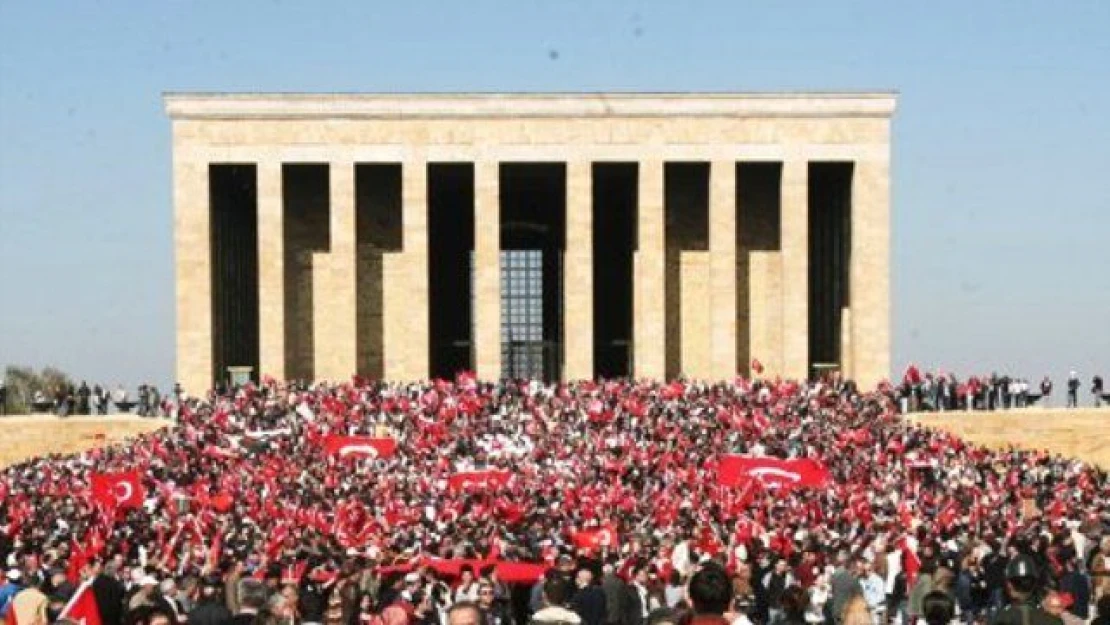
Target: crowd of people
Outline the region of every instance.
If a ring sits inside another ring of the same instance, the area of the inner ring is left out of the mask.
[[[129,392],[120,383],[114,390],[105,385],[95,384],[90,387],[85,380],[78,385],[66,384],[47,392],[36,390],[30,399],[32,408],[37,409],[46,409],[55,414],[62,417],[77,415],[107,415],[112,411],[114,405],[116,411],[126,413],[134,409],[139,416],[150,417],[163,417],[169,415],[173,398],[163,396],[156,386],[149,384],[140,384],[137,390],[137,397],[133,399]]]
[[[354,378],[348,383],[308,385],[270,380],[179,401],[176,424],[120,445],[28,461],[0,470],[0,558],[8,573],[0,591],[0,612],[16,625],[68,622],[66,605],[88,588],[104,625],[324,624],[329,625],[674,625],[718,623],[876,625],[1012,619],[1007,601],[1070,619],[1090,620],[1095,602],[1105,624],[1110,592],[1110,479],[1099,467],[1043,451],[984,448],[901,419],[897,386],[862,392],[849,383],[738,379],[729,383],[607,381],[545,384],[531,379],[484,384],[463,373],[457,380],[393,385]],[[828,478],[816,487],[781,469],[756,469],[726,483],[721,477],[724,460],[733,456],[817,467]]]
[[[1038,404],[1045,406],[1049,404],[1055,386],[1047,375],[1035,386],[1027,378],[995,373],[987,375],[972,375],[963,380],[950,372],[943,371],[922,373],[916,366],[910,365],[905,371],[897,389],[900,411],[905,412],[934,411],[1001,410],[1023,408]],[[1066,407],[1079,408],[1083,384],[1078,374],[1072,370],[1066,382]],[[1091,378],[1089,389],[1094,407],[1100,407],[1104,401],[1110,401],[1101,376],[1096,373]]]

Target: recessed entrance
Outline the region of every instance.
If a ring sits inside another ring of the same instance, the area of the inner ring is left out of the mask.
[[[554,380],[561,372],[563,323],[562,316],[562,256],[565,248],[566,168],[563,163],[503,163],[499,170],[500,196],[501,340],[502,377]]]

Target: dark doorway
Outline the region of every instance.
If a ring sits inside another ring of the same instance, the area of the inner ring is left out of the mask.
[[[473,369],[472,352],[472,254],[474,247],[474,166],[470,163],[434,163],[429,165],[428,176],[429,321],[430,325],[429,356],[432,376],[451,380],[458,371]]]
[[[529,377],[550,381],[558,376],[562,366],[562,255],[565,248],[566,170],[564,163],[503,163],[499,170],[500,193],[501,337],[502,376],[512,378]]]
[[[282,184],[284,224],[285,340],[287,375],[290,379],[313,380],[315,376],[314,311],[314,254],[330,252],[330,216],[329,165],[325,163],[286,163],[282,169]]]
[[[841,366],[842,312],[850,303],[850,284],[849,275],[851,244],[851,194],[853,163],[824,162],[809,164],[808,222],[809,228],[809,338],[810,372],[817,373],[824,369]]]
[[[387,254],[402,251],[401,165],[397,163],[360,163],[355,166],[356,212],[356,298],[357,374],[379,380],[384,374],[384,259]]]
[[[749,376],[753,358],[768,358],[768,354],[753,354],[752,343],[752,331],[763,332],[765,328],[752,328],[756,321],[753,315],[752,297],[772,297],[774,301],[767,304],[780,303],[777,293],[754,293],[752,289],[753,257],[760,254],[781,252],[781,186],[782,164],[778,162],[743,162],[738,164],[737,175],[737,251],[736,255],[737,271],[737,348],[738,370]],[[774,305],[764,307],[777,311]]]
[[[593,248],[593,291],[594,359],[595,375],[608,378],[630,375],[632,370],[633,307],[633,254],[636,238],[638,195],[638,167],[636,163],[595,163],[592,168]]]
[[[682,305],[683,295],[682,264],[682,253],[686,251],[708,251],[708,217],[709,163],[674,162],[664,164],[665,257],[665,372],[667,378],[675,378],[685,373],[682,360],[683,332]]]
[[[259,322],[257,208],[257,173],[255,164],[211,164],[209,168],[212,338],[213,381],[219,383],[228,380],[228,367],[252,367],[252,377],[257,381],[259,362]]]

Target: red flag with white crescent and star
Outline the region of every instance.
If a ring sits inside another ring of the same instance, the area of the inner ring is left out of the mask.
[[[397,441],[391,438],[378,438],[366,436],[353,436],[331,435],[324,438],[323,445],[327,454],[345,458],[349,457],[360,458],[388,458],[394,455],[397,448]]]
[[[785,460],[772,457],[756,457],[736,455],[725,455],[720,458],[718,465],[718,482],[725,486],[745,485],[750,478],[769,488],[825,487],[831,479],[828,469],[817,460],[806,458]]]
[[[90,480],[92,495],[95,502],[113,508],[138,508],[142,506],[145,498],[145,490],[142,484],[141,475],[137,469],[125,472],[113,473],[93,473]]]

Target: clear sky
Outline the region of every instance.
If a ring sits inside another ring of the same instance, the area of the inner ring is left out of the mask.
[[[227,2],[0,1],[0,364],[55,364],[89,381],[169,384],[173,378],[173,260],[171,218],[170,127],[160,103],[163,91],[386,91],[829,90],[896,89],[901,95],[894,125],[892,274],[894,365],[898,371],[909,360],[962,372],[1008,370],[1034,377],[1050,372],[1059,384],[1069,368],[1110,374],[1110,2],[910,2],[568,1]]]

